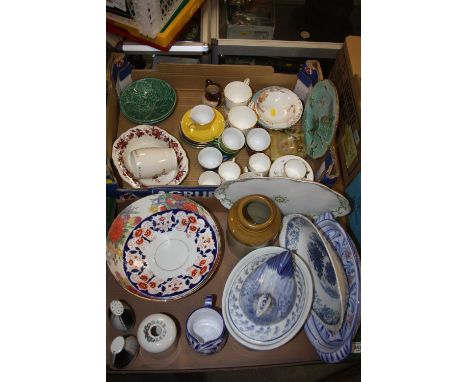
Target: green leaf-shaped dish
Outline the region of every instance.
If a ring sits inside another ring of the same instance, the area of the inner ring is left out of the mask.
[[[154,78],[145,78],[136,81],[127,86],[121,93],[120,102],[120,109],[126,118],[130,121],[139,124],[152,124],[157,123],[167,118],[173,112],[176,102],[176,91],[165,81]]]
[[[313,159],[321,158],[327,151],[330,146],[336,131],[339,115],[339,108],[337,91],[334,85],[330,80],[326,79],[317,83],[313,88],[306,102],[304,110],[302,123],[303,127],[306,150],[307,154]]]

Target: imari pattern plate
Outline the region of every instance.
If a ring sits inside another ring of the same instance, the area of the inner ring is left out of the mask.
[[[180,195],[161,194],[144,197],[130,205],[119,214],[110,227],[107,240],[107,263],[110,270],[121,286],[136,296],[156,300],[168,300],[180,298],[195,292],[207,281],[218,265],[221,256],[220,249],[221,241],[220,232],[211,215],[199,204]]]

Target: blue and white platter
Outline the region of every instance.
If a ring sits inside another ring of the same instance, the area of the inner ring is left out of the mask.
[[[341,327],[337,333],[332,332],[312,316],[309,317],[304,328],[307,336],[312,345],[315,347],[320,357],[324,362],[333,363],[339,362],[348,357],[352,349],[352,341],[356,334],[360,323],[360,305],[361,301],[360,288],[360,261],[358,252],[353,242],[349,236],[330,213],[324,213],[313,221],[334,249],[340,258],[346,274],[349,290],[349,295],[345,318]]]
[[[294,251],[305,260],[312,274],[314,286],[314,292],[311,315],[329,330],[334,333],[338,332],[342,325],[346,309],[348,297],[348,287],[343,267],[339,258],[335,251],[312,222],[305,216],[298,214],[292,214],[284,217],[283,222],[283,226],[279,238],[280,246]]]
[[[227,329],[234,338],[245,347],[258,350],[269,350],[282,346],[288,342],[300,331],[308,317],[311,308],[313,292],[312,278],[306,264],[302,259],[291,252],[279,247],[264,247],[251,252],[239,261],[227,280],[223,293],[222,310]]]

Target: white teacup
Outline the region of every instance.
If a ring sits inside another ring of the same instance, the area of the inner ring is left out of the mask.
[[[302,161],[297,159],[291,159],[285,163],[284,168],[286,176],[292,178],[297,179],[301,179],[305,177],[307,172],[307,168],[306,167]]]
[[[227,84],[224,90],[225,106],[226,110],[230,111],[229,110],[234,107],[237,106],[247,105],[250,100],[252,96],[252,90],[249,85],[250,79],[248,78],[243,81],[234,81]]]
[[[253,172],[257,173],[259,175],[263,176],[267,176],[270,168],[271,166],[271,161],[270,159],[266,154],[262,153],[256,153],[249,157],[248,165],[248,169]]]
[[[220,150],[214,147],[206,147],[199,151],[198,157],[198,161],[201,166],[206,169],[210,170],[215,169],[219,167],[223,160],[223,156]]]
[[[224,130],[221,136],[218,140],[218,146],[221,151],[226,154],[234,154],[238,152],[245,144],[245,137],[240,130],[230,127]]]
[[[191,120],[197,124],[201,125],[205,125],[210,123],[211,122],[212,122],[215,117],[215,113],[212,107],[205,105],[201,105],[194,106],[191,110],[190,115]]]
[[[266,150],[270,145],[271,139],[269,133],[265,129],[259,128],[252,128],[248,133],[246,139],[248,147],[252,150],[258,152],[262,152]]]
[[[239,178],[241,174],[241,169],[238,164],[233,161],[227,161],[222,163],[219,167],[218,172],[218,173],[224,182],[225,181],[235,180]]]
[[[250,129],[254,128],[258,120],[258,116],[250,107],[246,106],[235,106],[229,111],[228,116],[229,125],[240,130],[246,135]]]
[[[200,176],[198,180],[198,184],[202,186],[219,186],[221,183],[221,177],[216,172],[212,171],[204,171]]]
[[[136,179],[146,179],[169,173],[177,169],[177,158],[174,149],[170,148],[153,147],[151,148],[143,148],[134,150],[130,154],[128,165],[128,169]]]

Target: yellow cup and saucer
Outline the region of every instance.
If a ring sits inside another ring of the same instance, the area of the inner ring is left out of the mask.
[[[225,127],[225,120],[222,114],[217,110],[205,105],[198,105],[186,112],[183,116],[181,122],[181,132],[186,139],[192,142],[202,144],[206,144],[221,136]],[[211,109],[214,115],[211,119],[207,108],[205,111],[201,106],[203,106]]]

